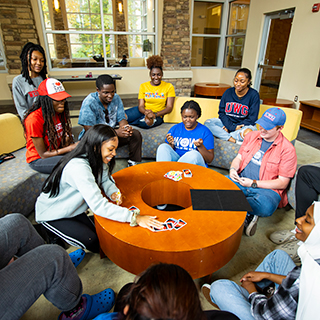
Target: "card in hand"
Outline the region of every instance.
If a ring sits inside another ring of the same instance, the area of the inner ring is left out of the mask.
[[[179,219],[176,225],[174,225],[174,229],[177,230],[178,230],[187,224],[184,220],[180,219]]]
[[[133,206],[132,206],[128,209],[131,211],[135,210],[139,210],[137,207]]]

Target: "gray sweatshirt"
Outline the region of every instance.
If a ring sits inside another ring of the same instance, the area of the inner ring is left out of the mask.
[[[12,91],[15,105],[18,113],[21,119],[23,120],[25,113],[32,107],[33,103],[37,100],[38,96],[37,88],[43,80],[41,76],[35,77],[37,78],[32,78],[34,85],[30,85],[24,77],[21,74],[13,79],[12,87]]]
[[[127,208],[118,206],[108,201],[101,193],[101,191],[96,182],[89,163],[87,159],[74,158],[68,162],[63,171],[61,177],[59,194],[55,197],[49,198],[49,193],[41,193],[37,200],[35,210],[35,220],[38,222],[43,222],[66,218],[72,218],[86,211],[89,207],[95,214],[112,220],[124,222],[130,222],[132,214]],[[108,172],[108,166],[104,164],[104,170],[102,178],[102,187],[108,197],[119,190],[113,181],[109,179]]]

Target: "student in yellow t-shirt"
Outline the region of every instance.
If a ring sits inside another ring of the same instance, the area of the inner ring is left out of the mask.
[[[175,92],[173,84],[162,81],[163,72],[162,68],[163,64],[161,57],[157,55],[153,55],[147,59],[147,66],[150,71],[150,76],[151,80],[140,85],[138,100],[139,98],[139,105],[130,109],[126,110],[127,121],[130,125],[134,125],[146,129],[158,126],[162,124],[164,115],[171,112],[174,104]]]

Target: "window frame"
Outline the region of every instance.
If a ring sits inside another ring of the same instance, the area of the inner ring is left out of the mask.
[[[202,37],[219,38],[218,52],[217,57],[217,66],[191,66],[192,69],[208,69],[206,68],[215,69],[219,69],[223,68],[228,69],[234,69],[239,67],[225,67],[225,62],[227,39],[233,35],[228,35],[228,29],[230,17],[230,13],[231,3],[237,0],[193,0],[192,5],[190,19],[190,47],[192,51],[192,41],[193,37]],[[199,34],[194,34],[192,30],[193,30],[193,23],[194,5],[195,1],[199,2],[203,1],[204,2],[223,3],[222,8],[220,34],[215,35]],[[246,37],[246,34],[238,34],[234,36],[241,36]]]
[[[106,56],[106,44],[105,35],[113,35],[115,40],[115,36],[122,35],[139,35],[149,37],[147,36],[152,36],[154,40],[153,46],[154,50],[154,54],[158,54],[158,17],[157,13],[158,5],[158,0],[153,0],[153,9],[152,9],[154,17],[153,22],[153,32],[122,31],[106,30],[105,29],[103,18],[103,14],[100,15],[101,19],[101,30],[96,31],[86,30],[58,30],[46,29],[44,17],[41,0],[38,0],[39,13],[41,24],[44,40],[44,45],[47,55],[47,61],[48,71],[68,71],[72,70],[77,71],[92,71],[93,67],[87,67],[63,68],[63,69],[52,66],[48,39],[48,34],[90,34],[98,34],[102,36],[102,40],[104,61],[104,67],[95,67],[94,70],[102,70],[109,69],[107,60],[113,59]],[[103,5],[102,0],[99,0],[100,10],[103,13]],[[129,68],[144,68],[142,67],[126,67]],[[128,40],[128,47],[130,51],[130,49]]]

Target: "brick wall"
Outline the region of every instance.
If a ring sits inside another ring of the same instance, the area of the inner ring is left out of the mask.
[[[189,4],[189,0],[164,0],[163,7],[163,31],[161,49],[161,56],[164,62],[164,70],[190,70],[191,66],[190,37],[190,27],[189,23],[190,19]],[[174,86],[176,91],[176,95],[185,96],[190,96],[191,92],[191,79],[187,78],[176,79],[172,78],[167,82],[171,82]]]
[[[5,53],[7,60],[7,65],[9,74],[20,74],[21,70],[21,64],[19,56],[24,45],[29,41],[36,43],[39,43],[38,35],[35,27],[35,23],[32,10],[31,5],[29,0],[0,0],[0,25],[2,33]]]

